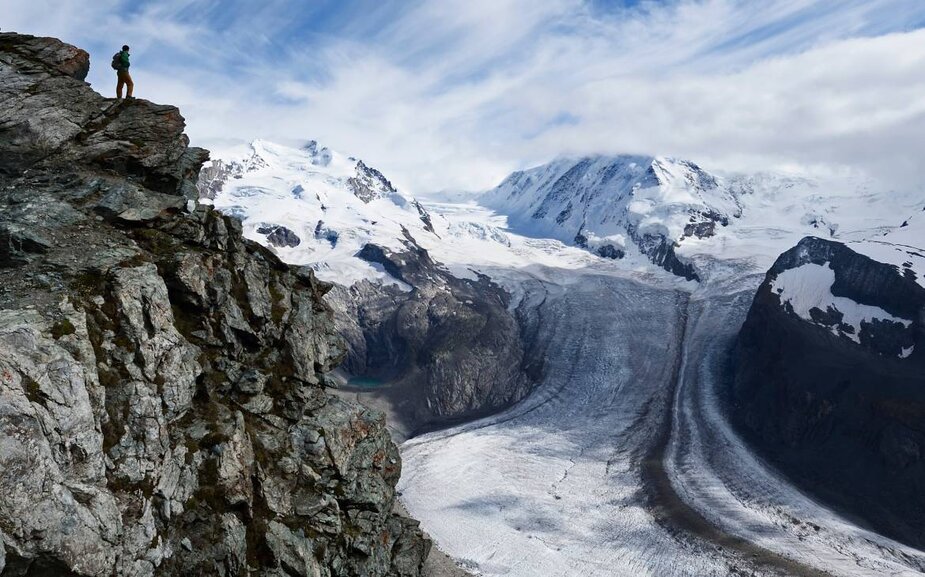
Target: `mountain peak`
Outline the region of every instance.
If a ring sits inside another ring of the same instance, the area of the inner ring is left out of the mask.
[[[714,189],[719,186],[717,178],[704,170],[694,162],[670,157],[659,156],[652,159],[647,172],[653,176],[659,185],[686,184],[700,191]]]
[[[602,256],[622,258],[631,250],[642,253],[658,264],[689,279],[697,278],[690,265],[681,261],[675,254],[675,245],[686,236],[712,236],[719,226],[726,226],[738,207],[719,189],[719,180],[692,162],[663,156],[597,155],[553,161],[549,164],[516,173],[484,197],[488,205],[510,215],[509,221],[515,228],[531,236],[549,236],[587,248]]]
[[[344,282],[366,278],[385,278],[381,271],[373,270],[370,264],[357,258],[356,254],[368,243],[398,250],[404,246],[406,229],[417,238],[435,234],[430,216],[420,204],[397,189],[383,173],[360,160],[329,149],[312,140],[297,149],[263,140],[255,140],[251,146],[251,156],[234,155],[220,156],[200,177],[200,193],[205,198],[212,198],[216,207],[241,219],[246,233],[252,239],[271,246],[289,262],[317,267],[322,276]]]
[[[320,166],[326,166],[330,165],[333,156],[331,150],[326,147],[320,147],[317,141],[313,140],[309,140],[303,148],[303,149],[311,154],[312,160],[312,164]]]

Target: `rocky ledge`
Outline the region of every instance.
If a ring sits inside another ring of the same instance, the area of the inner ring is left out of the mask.
[[[760,287],[739,337],[735,358],[732,419],[758,449],[810,491],[891,536],[923,548],[925,542],[925,290],[909,272],[858,253],[844,244],[808,237],[779,258]]]
[[[326,373],[341,360],[345,352],[322,296],[329,289],[309,272],[284,265],[270,251],[242,238],[239,223],[196,203],[196,177],[207,151],[189,147],[179,110],[141,100],[123,102],[102,98],[83,81],[89,68],[88,53],[54,39],[4,33],[0,35],[0,543],[0,574],[39,576],[263,575],[270,576],[418,576],[429,547],[415,522],[392,513],[401,460],[380,416],[325,392]]]

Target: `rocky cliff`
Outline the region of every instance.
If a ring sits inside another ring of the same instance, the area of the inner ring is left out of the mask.
[[[141,100],[123,102],[102,98],[83,81],[90,65],[87,53],[53,39],[0,33],[0,542],[0,575],[148,576],[153,575],[417,576],[429,548],[415,522],[391,513],[401,462],[379,416],[325,393],[325,374],[345,355],[323,296],[329,287],[307,271],[286,266],[268,250],[243,238],[238,222],[197,204],[195,180],[207,152],[189,147],[179,110]]]
[[[736,351],[732,417],[744,433],[776,464],[819,496],[874,525],[880,531],[920,547],[925,546],[925,289],[909,268],[875,260],[839,243],[808,237],[778,259],[761,285],[741,332]]]
[[[362,281],[348,287],[335,286],[331,292],[336,324],[346,340],[348,352],[344,365],[348,373],[388,382],[389,386],[364,393],[387,400],[393,411],[396,429],[413,434],[486,415],[511,405],[525,397],[537,375],[525,370],[524,346],[517,320],[509,310],[509,296],[485,276],[475,280],[457,278],[440,266],[408,235],[404,251],[395,251],[372,244],[366,245],[358,256],[379,266],[412,289],[403,290],[395,286]]]

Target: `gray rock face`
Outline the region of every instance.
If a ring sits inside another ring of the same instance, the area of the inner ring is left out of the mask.
[[[348,179],[347,184],[356,196],[365,203],[368,203],[375,199],[384,197],[391,193],[395,193],[396,190],[389,180],[379,171],[374,168],[366,166],[362,161],[358,161],[355,176]]]
[[[421,221],[424,225],[425,230],[433,234],[437,234],[433,226],[432,220],[431,216],[421,203],[416,200],[413,201],[413,205],[418,212]]]
[[[218,159],[212,160],[202,167],[196,185],[198,190],[199,198],[212,200],[222,191],[226,182],[231,179],[240,179],[245,173],[267,166],[266,161],[257,154],[253,154],[242,162],[234,161],[225,161]],[[294,189],[292,194],[297,194]]]
[[[28,253],[35,254],[45,254],[51,246],[50,241],[29,230],[30,227],[21,227],[10,223],[6,223],[0,227],[0,267],[13,267],[28,261]]]
[[[778,259],[757,294],[738,339],[732,393],[734,422],[772,461],[817,495],[867,520],[880,531],[919,547],[925,546],[925,396],[925,290],[913,279],[893,267],[859,254],[842,244],[808,237]],[[885,321],[862,323],[860,331],[844,325],[841,311],[812,309],[810,319],[801,318],[773,289],[773,281],[781,274],[806,264],[826,265],[834,270],[833,294],[864,305],[879,307],[894,317],[910,320],[909,326]]]
[[[292,231],[285,227],[277,225],[269,225],[267,226],[262,226],[257,229],[258,233],[266,235],[269,244],[275,247],[295,247],[301,244],[301,239]]]
[[[214,199],[221,191],[225,182],[230,178],[232,178],[242,173],[244,168],[236,163],[227,163],[212,160],[208,165],[203,167],[200,172],[197,186],[199,193],[199,197],[203,199]]]
[[[344,349],[322,296],[331,288],[306,271],[286,267],[269,251],[241,237],[240,223],[187,201],[206,151],[188,148],[178,110],[140,100],[118,103],[99,96],[82,81],[89,65],[86,53],[56,40],[0,33],[0,575],[47,576],[262,575],[271,576],[418,576],[429,548],[415,522],[391,513],[401,461],[379,415],[327,394],[324,374],[343,359]]]
[[[389,381],[391,385],[382,391],[398,409],[398,416],[411,433],[494,412],[521,399],[529,392],[532,382],[524,368],[524,347],[517,319],[508,309],[508,294],[484,277],[477,281],[456,278],[437,265],[409,234],[404,251],[396,253],[375,245],[367,245],[360,253],[361,257],[382,267],[394,277],[413,288],[409,291],[363,281],[348,288],[338,286],[331,292],[337,323],[347,342],[348,355],[344,366],[350,373]]]
[[[676,244],[662,235],[641,234],[633,227],[629,227],[628,231],[643,253],[648,255],[652,262],[662,267],[672,273],[688,280],[700,280],[692,263],[685,262],[678,257],[675,251]]]

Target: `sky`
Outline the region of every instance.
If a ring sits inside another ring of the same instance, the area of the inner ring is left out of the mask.
[[[215,150],[259,137],[292,145],[309,139],[364,160],[411,193],[491,188],[510,172],[566,155],[631,153],[682,157],[719,171],[863,172],[896,187],[923,187],[925,174],[925,1],[916,0],[95,0],[0,0],[0,30],[60,37],[91,52],[90,83],[103,94],[114,91],[115,78],[108,61],[123,43],[131,46],[136,96],[181,107],[193,143]]]

